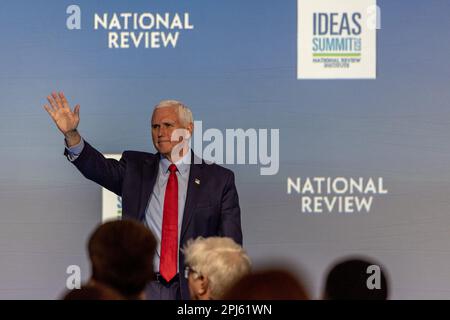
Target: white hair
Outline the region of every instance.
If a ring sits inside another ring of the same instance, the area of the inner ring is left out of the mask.
[[[182,126],[186,126],[191,123],[193,123],[193,118],[192,111],[185,105],[181,102],[176,100],[162,100],[155,106],[153,112],[157,109],[171,107],[175,107],[177,110],[180,123],[181,122]]]
[[[199,237],[197,239],[188,241],[183,250],[186,265],[193,269],[197,273],[207,278],[210,291],[210,297],[213,299],[221,299],[230,287],[251,271],[251,263],[250,259],[243,248],[232,239],[225,237],[211,237],[207,238]]]

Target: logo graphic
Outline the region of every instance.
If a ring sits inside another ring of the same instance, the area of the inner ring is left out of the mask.
[[[298,177],[297,178],[287,177],[287,194],[298,194],[300,198],[301,213],[330,213],[334,212],[339,213],[370,212],[375,198],[384,195],[388,194],[388,190],[384,187],[383,177],[371,177],[367,178],[361,177],[308,177],[304,178]]]
[[[376,0],[298,0],[298,34],[297,75],[298,79],[376,79],[376,30],[379,26],[379,10],[376,4]]]

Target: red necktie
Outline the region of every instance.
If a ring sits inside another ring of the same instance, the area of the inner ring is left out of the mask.
[[[178,246],[178,183],[176,174],[177,168],[173,163],[169,167],[170,173],[166,187],[164,201],[161,242],[160,263],[160,274],[168,282],[177,274]]]

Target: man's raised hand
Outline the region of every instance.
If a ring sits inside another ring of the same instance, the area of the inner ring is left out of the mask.
[[[46,98],[51,106],[46,104],[44,107],[51,117],[60,131],[64,134],[66,140],[69,147],[79,143],[81,138],[76,130],[80,120],[79,115],[80,106],[76,105],[73,111],[71,110],[66,98],[62,92],[58,94],[54,92]]]

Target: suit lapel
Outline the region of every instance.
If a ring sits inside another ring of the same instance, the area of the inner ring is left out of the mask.
[[[182,239],[186,231],[193,216],[195,205],[197,202],[198,196],[201,192],[202,185],[201,184],[202,178],[202,174],[203,162],[200,164],[196,164],[199,158],[195,159],[196,157],[193,152],[191,152],[192,156],[191,157],[190,172],[189,176],[187,193],[185,207],[184,211],[181,231],[180,236],[180,240]]]
[[[160,156],[158,152],[153,159],[149,158],[144,162],[143,166],[142,179],[141,181],[142,185],[140,197],[139,210],[138,215],[139,213],[139,220],[142,221],[145,217],[145,211],[156,181],[158,173],[159,162]]]

